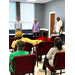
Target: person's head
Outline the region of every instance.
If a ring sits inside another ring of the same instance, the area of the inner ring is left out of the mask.
[[[21,20],[20,19],[20,17],[17,17],[17,21]]]
[[[57,17],[57,21],[61,20],[60,19],[60,17]]]
[[[56,34],[56,30],[54,30],[53,29],[52,34]]]
[[[47,31],[43,31],[42,33],[42,37],[47,37]]]
[[[38,20],[34,19],[34,23],[37,23],[37,21]]]
[[[59,49],[57,50],[62,50],[62,41],[60,37],[56,37],[54,40],[55,46]]]
[[[17,44],[18,51],[19,50],[23,50],[25,47],[26,43],[22,41],[18,41]]]
[[[18,30],[15,34],[15,40],[20,39],[22,38],[23,34],[19,31]]]

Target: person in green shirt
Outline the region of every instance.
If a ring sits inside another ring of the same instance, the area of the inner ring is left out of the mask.
[[[14,73],[14,71],[12,67],[12,61],[15,56],[28,55],[30,53],[26,51],[23,51],[23,49],[24,49],[26,44],[24,44],[26,43],[22,41],[18,41],[17,44],[18,51],[16,51],[10,54],[9,61],[9,71],[13,73]]]

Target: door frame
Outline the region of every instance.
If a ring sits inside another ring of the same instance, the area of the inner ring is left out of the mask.
[[[51,12],[49,12],[49,39],[50,37],[50,18],[51,16],[50,15],[55,13],[55,11]]]

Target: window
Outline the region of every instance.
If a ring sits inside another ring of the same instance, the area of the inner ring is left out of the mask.
[[[16,3],[12,2],[9,2],[9,30],[13,30],[14,28],[14,23],[16,20]]]
[[[32,29],[32,27],[34,20],[34,4],[30,3],[32,4],[28,3],[20,3],[20,17],[22,24],[22,29]]]

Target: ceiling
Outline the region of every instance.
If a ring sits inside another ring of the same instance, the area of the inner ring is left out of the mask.
[[[29,2],[26,0],[8,0],[11,2],[22,2],[33,3],[46,3],[50,1],[53,1],[51,0],[37,0],[34,2]]]

